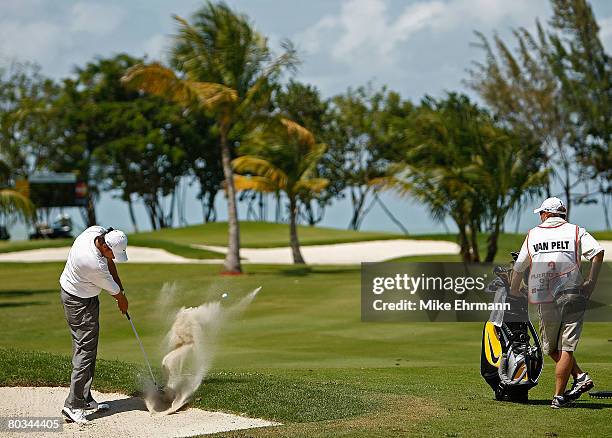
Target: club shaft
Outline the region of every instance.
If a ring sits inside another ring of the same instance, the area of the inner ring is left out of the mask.
[[[147,355],[144,349],[143,345],[131,318],[128,315],[128,320],[130,323],[136,338],[138,342],[143,355],[150,374],[154,384],[157,388],[157,384]]]

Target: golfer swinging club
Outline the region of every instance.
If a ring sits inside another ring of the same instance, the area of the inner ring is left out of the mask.
[[[122,231],[104,228],[100,226],[91,226],[76,238],[69,253],[65,267],[60,277],[61,295],[65,316],[71,333],[73,352],[70,392],[61,411],[67,420],[83,424],[89,422],[86,418],[87,411],[110,409],[107,403],[96,403],[91,394],[91,387],[94,375],[99,333],[99,294],[102,289],[106,290],[116,299],[120,311],[124,314],[128,311],[128,302],[123,292],[123,288],[113,259],[120,261],[126,261],[127,236]]]
[[[555,392],[551,404],[551,408],[561,408],[571,404],[594,385],[589,375],[580,368],[574,356],[574,352],[581,334],[587,302],[594,290],[603,260],[604,250],[600,245],[585,229],[566,221],[566,208],[558,197],[547,198],[535,212],[540,214],[541,224],[529,231],[514,266],[511,288],[512,294],[518,295],[523,272],[529,268],[528,293],[529,301],[538,305],[543,350],[556,362],[555,374],[556,378]],[[584,282],[581,272],[581,255],[592,261],[588,278]],[[566,386],[571,373],[574,379],[571,389],[566,391]]]

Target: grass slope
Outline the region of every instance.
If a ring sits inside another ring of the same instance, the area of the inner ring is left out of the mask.
[[[151,238],[186,245],[196,244],[220,246],[227,246],[228,227],[226,222],[215,222],[206,224],[196,225],[180,228],[166,229],[136,234],[135,237]],[[383,232],[374,232],[358,231],[330,228],[305,226],[301,225],[297,227],[301,245],[311,245],[341,243],[360,241],[407,238],[403,235]],[[241,221],[240,228],[241,246],[247,248],[263,248],[289,246],[289,228],[288,224],[265,222]]]
[[[173,308],[200,304],[227,291],[234,300],[260,284],[264,288],[242,318],[224,330],[212,372],[196,395],[194,405],[282,421],[283,427],[233,433],[229,436],[494,436],[501,430],[516,430],[518,417],[521,433],[531,436],[612,436],[612,400],[583,399],[573,411],[553,411],[548,407],[553,387],[553,367],[547,360],[541,384],[531,392],[532,405],[517,405],[492,402],[493,394],[478,374],[482,323],[361,323],[360,318],[360,276],[358,267],[331,267],[301,268],[270,266],[248,266],[246,276],[220,278],[217,267],[184,265],[123,265],[119,268],[130,300],[130,312],[154,363],[160,364],[160,345]],[[70,340],[57,291],[57,279],[63,265],[57,263],[0,265],[0,385],[67,385],[69,377]],[[112,298],[101,295],[100,361],[94,386],[98,389],[133,393],[137,389],[135,374],[143,372],[141,355],[127,321],[118,312]],[[612,323],[586,323],[577,356],[581,365],[591,373],[599,389],[612,389]],[[177,280],[176,289],[161,289],[164,282]],[[173,303],[170,308],[159,305],[163,300]]]

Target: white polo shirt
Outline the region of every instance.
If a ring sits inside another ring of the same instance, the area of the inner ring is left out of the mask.
[[[94,242],[95,238],[107,230],[100,226],[93,226],[88,228],[76,238],[72,246],[64,269],[60,277],[60,284],[63,289],[70,294],[83,298],[88,298],[97,296],[103,289],[114,295],[120,292],[120,287],[114,280],[108,268],[108,264],[107,260],[96,247]]]

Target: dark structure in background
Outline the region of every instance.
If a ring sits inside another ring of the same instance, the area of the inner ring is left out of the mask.
[[[36,223],[34,233],[30,234],[30,239],[51,238],[72,238],[72,221],[69,216],[61,213],[53,222],[49,223],[50,212],[52,208],[77,207],[86,207],[88,189],[85,183],[77,180],[76,174],[71,173],[37,173],[32,175],[26,180],[19,180],[16,185],[19,191],[29,197],[39,211],[39,216],[45,217]]]

